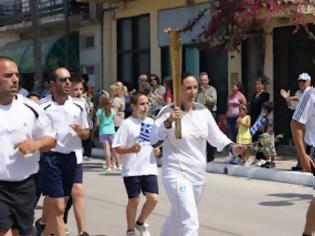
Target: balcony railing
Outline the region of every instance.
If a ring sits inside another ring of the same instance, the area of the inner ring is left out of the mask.
[[[10,25],[25,22],[31,22],[31,9],[30,0],[0,0],[0,26]],[[40,18],[56,18],[64,15],[64,0],[39,0],[39,12]],[[89,3],[81,3],[74,0],[69,0],[69,15],[80,14],[80,13],[87,14],[89,13]]]

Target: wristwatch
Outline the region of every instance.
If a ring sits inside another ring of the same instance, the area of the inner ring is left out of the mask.
[[[167,129],[170,129],[172,126],[172,122],[171,122],[167,119],[162,123],[164,123],[164,127]]]

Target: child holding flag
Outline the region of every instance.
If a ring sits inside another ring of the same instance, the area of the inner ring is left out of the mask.
[[[128,204],[126,209],[127,219],[127,227],[128,225],[126,236],[136,236],[134,228],[136,228],[142,236],[149,236],[148,225],[145,221],[156,206],[158,197],[157,168],[156,159],[153,152],[153,149],[150,143],[149,138],[154,122],[151,118],[147,117],[148,107],[148,97],[142,94],[134,94],[130,100],[131,106],[133,110],[133,114],[125,120],[123,121],[116,134],[112,146],[121,157],[122,159],[122,174],[128,196]],[[141,191],[145,195],[146,201],[136,222],[136,217],[137,209]]]

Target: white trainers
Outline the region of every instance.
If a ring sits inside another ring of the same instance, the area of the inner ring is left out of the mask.
[[[262,159],[258,161],[257,160],[256,166],[260,167],[266,163],[266,160]]]
[[[145,223],[142,225],[140,225],[136,223],[135,226],[136,229],[140,232],[140,236],[150,236],[150,233],[148,229],[149,228],[149,224]]]

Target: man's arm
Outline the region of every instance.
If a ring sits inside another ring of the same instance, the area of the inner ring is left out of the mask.
[[[80,128],[82,127],[78,124],[73,124],[69,126],[78,134],[78,136],[83,140],[85,140],[89,138],[90,132],[89,128]]]
[[[48,136],[44,136],[36,140],[25,140],[15,144],[14,148],[18,148],[23,154],[28,154],[33,153],[37,151],[44,152],[50,151],[56,144],[56,140],[52,137]]]
[[[311,159],[307,154],[305,150],[303,138],[303,129],[304,125],[301,123],[295,120],[292,120],[290,125],[294,143],[296,148],[298,157],[301,163],[303,170],[307,172],[312,172],[311,167],[312,160]]]

